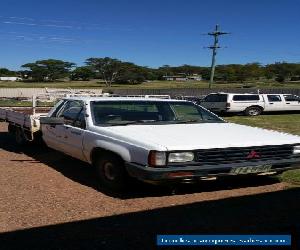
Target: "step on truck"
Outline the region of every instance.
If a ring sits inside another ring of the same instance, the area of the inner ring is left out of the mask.
[[[101,185],[111,190],[120,191],[127,187],[130,176],[149,183],[180,182],[190,182],[223,176],[262,175],[282,172],[287,170],[300,168],[300,137],[288,134],[264,129],[229,123],[202,107],[192,102],[180,100],[134,97],[75,97],[63,98],[47,113],[28,114],[8,109],[0,109],[0,118],[9,123],[10,131],[16,135],[16,139],[20,137],[29,141],[34,140],[34,135],[40,135],[47,146],[82,161],[92,164],[95,168]]]

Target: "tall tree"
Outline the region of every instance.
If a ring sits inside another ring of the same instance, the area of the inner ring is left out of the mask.
[[[95,75],[91,68],[89,67],[84,66],[82,67],[78,67],[71,72],[70,77],[71,80],[80,80],[87,81],[91,79],[91,78],[95,76]]]
[[[277,62],[274,64],[270,64],[265,67],[269,75],[273,75],[276,76],[276,81],[284,83],[282,82],[284,82],[289,78],[294,75],[297,75],[299,72],[299,64],[290,63],[282,62]]]
[[[121,70],[122,62],[119,60],[107,57],[103,58],[90,58],[86,60],[86,64],[92,68],[96,73],[100,73],[101,76],[103,80],[104,80],[107,87],[110,87],[112,84],[117,78],[118,77]]]
[[[12,71],[6,68],[0,68],[0,76],[16,76],[17,75],[15,71]]]
[[[116,82],[120,83],[124,83],[137,84],[141,83],[146,80],[147,74],[148,69],[144,67],[139,66],[129,62],[123,62],[121,66],[120,72],[117,78],[116,77]]]
[[[58,79],[63,77],[68,76],[69,72],[70,72],[71,68],[75,66],[75,64],[70,62],[66,62],[61,60],[52,59],[49,59],[45,60],[40,60],[33,63],[28,63],[21,66],[24,68],[26,68],[30,70],[28,72],[33,79],[33,80],[38,81],[43,81],[47,80],[50,81],[54,81]]]

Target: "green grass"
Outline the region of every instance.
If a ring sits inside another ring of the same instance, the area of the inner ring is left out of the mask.
[[[225,117],[225,120],[236,123],[253,126],[285,132],[297,135],[300,135],[300,114],[283,114],[281,115],[263,115],[256,117],[235,116],[233,117]],[[280,180],[294,185],[300,185],[300,170],[290,170],[292,171],[287,171],[280,175],[275,177]]]
[[[5,100],[0,100],[0,107],[12,107],[10,106],[17,107],[27,107],[32,106],[32,102],[28,101],[20,101],[8,99],[3,99]]]
[[[32,107],[32,102],[30,101],[21,101],[10,99],[4,99],[0,100],[0,107]],[[37,104],[38,107],[50,107],[54,106],[54,103],[48,102],[42,102],[38,101]]]
[[[279,179],[279,180],[295,185],[300,186],[300,170],[289,170],[291,171],[287,171],[282,174],[278,177]]]
[[[208,82],[204,81],[199,82],[197,81],[182,82],[172,81],[157,81],[147,82],[140,84],[136,85],[124,84],[113,84],[113,86],[109,88],[106,87],[104,83],[98,80],[93,80],[89,81],[72,81],[62,82],[64,81],[56,82],[0,82],[0,88],[42,88],[46,87],[53,88],[102,88],[106,90],[123,89],[154,89],[185,88],[208,88]],[[300,83],[288,83],[282,84],[275,82],[270,82],[266,83],[260,82],[255,83],[243,83],[245,84],[237,83],[216,83],[212,85],[212,88],[241,88],[248,85],[254,88],[300,88]]]
[[[263,115],[255,117],[238,116],[230,117],[225,117],[225,120],[236,123],[252,126],[260,127],[289,133],[297,135],[300,135],[300,114],[278,114],[274,115]]]

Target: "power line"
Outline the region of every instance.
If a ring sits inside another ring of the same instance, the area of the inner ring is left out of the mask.
[[[214,43],[212,46],[206,47],[212,50],[212,55],[211,70],[210,77],[209,88],[211,88],[214,78],[215,69],[216,61],[217,49],[221,48],[219,45],[219,36],[229,34],[231,34],[227,32],[223,32],[219,30],[219,26],[218,23],[215,27],[215,30],[206,34],[214,37]]]

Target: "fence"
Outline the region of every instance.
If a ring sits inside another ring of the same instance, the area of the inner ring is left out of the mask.
[[[239,93],[258,93],[258,89],[243,89],[239,88],[233,89],[217,88],[219,89],[209,89],[189,88],[185,88],[181,89],[119,89],[113,90],[114,94],[125,95],[171,95],[172,97],[177,96],[183,95],[186,96],[201,96],[206,95],[210,93],[222,92]],[[292,94],[300,96],[300,89],[291,89],[283,88],[281,89],[261,89],[260,88],[259,93],[263,93]]]
[[[113,90],[114,94],[125,95],[171,95],[172,97],[181,95],[188,96],[201,96],[206,95],[213,92],[221,92],[244,93],[257,93],[258,89],[244,89],[240,88],[232,89],[219,88],[213,89],[186,88],[185,88],[180,89],[117,89]],[[21,97],[31,97],[34,95],[47,94],[47,88],[0,88],[0,98]],[[261,89],[259,93],[285,93],[294,94],[300,96],[300,89],[293,89],[284,88],[280,89]],[[72,89],[73,92],[77,92],[86,91],[93,92],[96,94],[101,94],[103,90],[99,89]],[[70,89],[48,89],[48,91],[70,91]]]
[[[0,88],[0,98],[8,98],[19,97],[29,98],[35,95],[44,95],[48,93],[49,94],[57,92],[70,92],[74,93],[79,92],[86,92],[86,91],[95,93],[96,94],[100,94],[102,93],[102,89],[64,89],[36,88]]]

